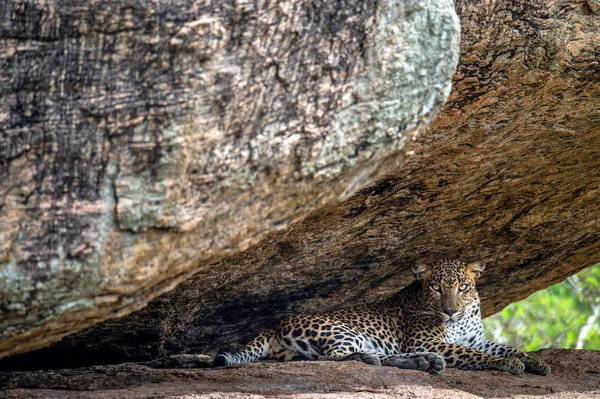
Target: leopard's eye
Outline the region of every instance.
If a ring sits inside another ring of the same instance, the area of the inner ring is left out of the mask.
[[[468,284],[463,284],[459,286],[458,289],[459,292],[462,292],[467,290],[469,286]]]
[[[430,288],[433,290],[437,292],[441,292],[441,288],[439,284],[433,283],[434,284],[430,284]]]

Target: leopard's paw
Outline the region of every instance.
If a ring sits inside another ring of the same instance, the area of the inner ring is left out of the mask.
[[[429,364],[429,367],[425,370],[432,374],[440,374],[444,371],[446,367],[446,363],[443,357],[436,353],[430,352],[425,352],[421,354]]]
[[[415,353],[403,355],[406,360],[410,366],[405,368],[415,369],[420,370],[426,371],[432,374],[441,374],[445,370],[446,364],[445,359],[436,353],[432,352],[418,352]]]
[[[381,362],[379,358],[377,356],[367,353],[356,353],[349,358],[349,360],[354,360],[368,364],[377,366],[381,366]]]
[[[526,372],[537,374],[544,376],[548,375],[551,371],[551,367],[547,363],[540,359],[536,357],[531,356],[527,356],[519,359],[524,363]]]
[[[522,361],[516,358],[503,358],[499,359],[494,363],[492,368],[502,371],[506,371],[515,374],[522,374],[525,370],[525,366]]]

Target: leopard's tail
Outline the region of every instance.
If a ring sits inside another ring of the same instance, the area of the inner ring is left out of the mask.
[[[213,360],[212,367],[225,367],[237,364],[242,364],[249,363],[268,358],[273,340],[275,336],[275,330],[271,329],[265,331],[248,343],[243,350],[236,352],[219,352]]]

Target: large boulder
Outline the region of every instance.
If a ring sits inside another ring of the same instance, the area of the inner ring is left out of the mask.
[[[111,2],[51,1],[26,2],[10,0],[0,4],[0,304],[0,357],[35,349],[104,320],[128,314],[195,273],[211,276],[197,288],[201,294],[237,270],[213,263],[244,249],[325,205],[344,200],[386,172],[393,172],[402,161],[407,147],[431,121],[446,100],[458,59],[459,27],[452,0],[312,1],[174,1],[124,0]]]
[[[5,367],[25,367],[32,364],[65,365],[145,359],[178,352],[209,352],[223,345],[243,343],[262,328],[272,326],[280,316],[298,311],[326,311],[351,303],[385,299],[413,281],[409,267],[417,261],[431,261],[441,257],[486,260],[487,267],[480,282],[484,315],[489,315],[600,260],[600,139],[600,60],[598,56],[600,18],[584,2],[569,4],[553,0],[524,2],[514,1],[479,4],[459,0],[456,5],[462,22],[461,60],[450,100],[429,133],[411,149],[414,155],[401,167],[343,202],[300,220],[240,254],[199,268],[197,274],[141,311],[119,320],[112,320],[68,338],[50,348],[8,360]]]
[[[504,398],[597,399],[600,395],[600,351],[546,349],[535,354],[549,363],[553,373],[548,377],[530,374],[517,375],[496,371],[478,372],[448,369],[439,377],[420,371],[366,365],[355,361],[341,362],[303,362],[250,364],[243,367],[214,369],[156,369],[132,363],[50,371],[0,372],[0,386],[4,399],[103,399],[107,398],[130,399],[214,399],[218,398],[251,399],[401,399],[407,398],[422,399],[446,398],[459,399]]]

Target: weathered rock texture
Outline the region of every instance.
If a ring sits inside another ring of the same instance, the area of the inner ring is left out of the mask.
[[[129,0],[106,2],[8,0],[0,6],[0,357],[43,346],[66,334],[143,307],[147,301],[168,290],[194,272],[215,273],[209,280],[220,279],[229,272],[211,263],[243,249],[326,204],[345,199],[378,176],[401,164],[406,147],[425,128],[446,100],[458,58],[459,23],[450,0],[236,1],[183,0],[171,1]]]
[[[382,299],[413,281],[409,268],[417,260],[431,261],[439,257],[458,257],[465,260],[484,259],[489,263],[480,283],[484,315],[492,314],[508,304],[560,280],[600,260],[600,15],[593,15],[586,2],[532,1],[525,3],[516,1],[488,2],[484,6],[461,1],[456,4],[462,23],[462,56],[451,99],[430,133],[413,148],[414,154],[403,167],[343,203],[305,219],[240,254],[200,269],[199,273],[141,311],[119,320],[112,320],[69,338],[50,348],[5,361],[4,367],[56,366],[150,358],[164,354],[183,352],[211,353],[221,346],[244,343],[262,328],[272,326],[280,316],[299,311],[325,311],[350,303]]]
[[[52,371],[0,373],[0,389],[4,398],[83,399],[94,398],[109,399],[176,398],[180,399],[211,398],[343,398],[380,399],[403,398],[455,398],[459,399],[484,398],[598,398],[600,394],[600,352],[588,351],[544,350],[537,354],[552,365],[552,374],[547,377],[528,374],[519,376],[493,371],[473,372],[448,369],[440,376],[433,376],[417,371],[400,370],[395,368],[369,366],[355,362],[307,362],[254,364],[230,369],[174,369],[158,370],[133,364]]]

